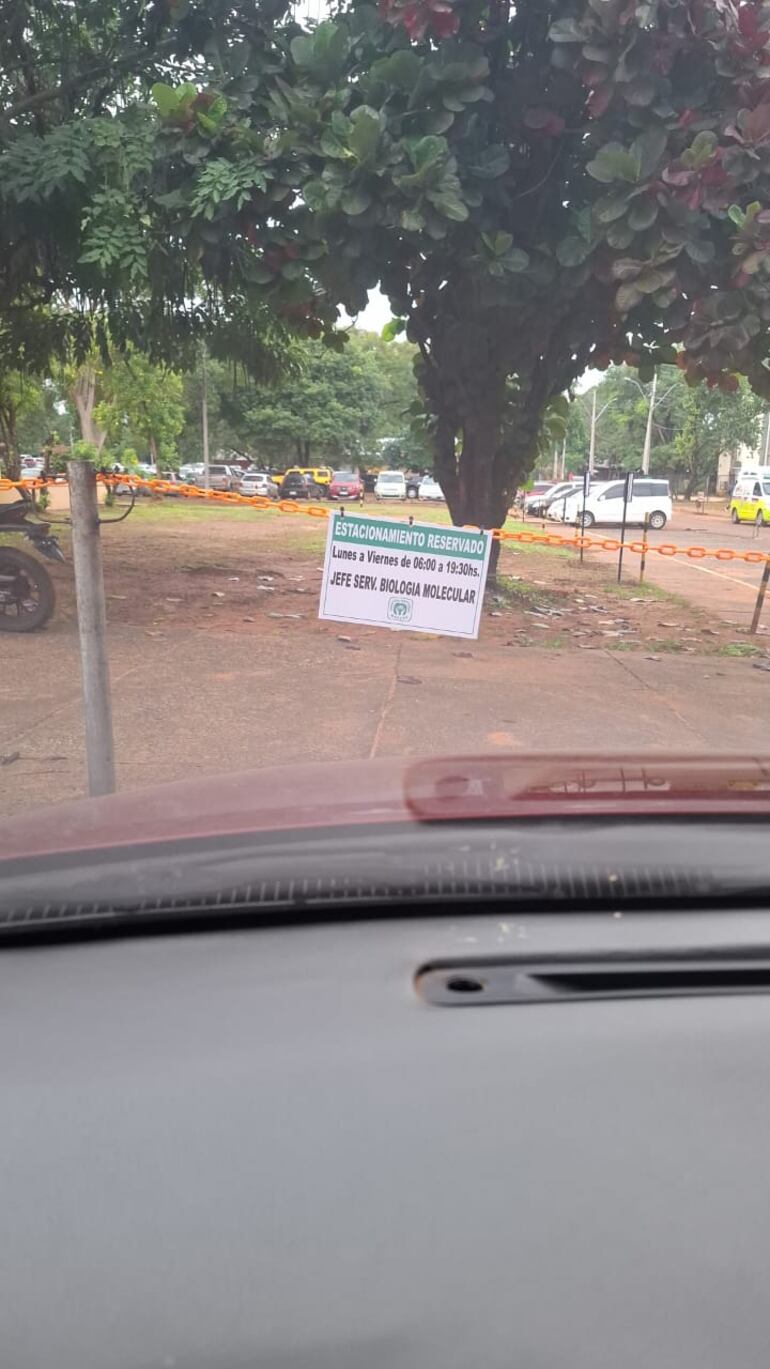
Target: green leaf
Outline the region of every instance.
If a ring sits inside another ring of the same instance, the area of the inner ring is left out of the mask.
[[[655,221],[658,215],[658,204],[653,198],[640,199],[634,204],[628,218],[629,226],[636,231],[641,231],[650,227]]]
[[[610,142],[601,148],[594,159],[587,164],[587,170],[594,179],[604,183],[612,183],[617,181],[636,182],[639,174],[640,166],[640,158],[616,142]]]
[[[309,67],[312,63],[314,52],[313,38],[303,35],[293,38],[290,44],[291,54],[297,66],[304,67]]]
[[[563,267],[574,267],[583,264],[591,254],[592,249],[591,244],[581,237],[569,237],[559,242],[556,248],[556,258]]]
[[[357,216],[365,212],[372,202],[372,195],[362,187],[352,186],[343,191],[340,197],[340,206],[348,216]]]
[[[416,83],[422,69],[422,63],[419,55],[410,48],[405,48],[397,51],[381,61],[374,64],[371,72],[376,78],[384,80],[388,84],[404,90],[410,91]]]
[[[373,157],[379,145],[382,130],[379,113],[366,106],[360,106],[351,115],[351,122],[352,126],[349,138],[349,145],[360,163],[366,162]]]
[[[425,226],[425,218],[415,209],[405,209],[401,212],[400,219],[401,226],[405,231],[414,232],[420,232]]]
[[[176,90],[165,83],[155,83],[151,89],[151,94],[159,115],[163,118],[167,118],[176,111],[179,102]]]
[[[428,198],[433,205],[444,217],[457,222],[462,222],[468,219],[469,215],[468,205],[450,193],[428,193]]]
[[[335,159],[344,160],[350,158],[351,154],[348,148],[331,129],[325,129],[321,136],[320,143],[320,149],[324,156]]]
[[[714,244],[708,240],[689,240],[684,242],[684,248],[687,254],[693,262],[700,264],[706,264],[714,260],[715,252]]]
[[[668,143],[668,133],[665,127],[661,125],[653,125],[635,139],[632,145],[632,152],[637,157],[639,165],[639,176],[642,180],[650,177],[657,167],[666,150]]]
[[[381,336],[383,340],[388,342],[392,341],[406,329],[406,320],[403,318],[391,318],[384,326],[381,332]]]
[[[624,223],[615,223],[609,229],[606,236],[607,244],[616,250],[625,250],[630,246],[634,239],[634,231]]]
[[[509,252],[501,260],[506,270],[513,273],[517,273],[525,271],[529,267],[530,261],[529,255],[521,249],[515,248]]]
[[[304,277],[305,273],[305,266],[301,261],[291,260],[284,263],[281,269],[281,276],[288,280],[298,280]]]
[[[614,191],[598,200],[595,207],[595,217],[599,223],[611,223],[624,216],[628,209],[629,201],[627,192],[620,192]]]
[[[616,307],[621,314],[625,315],[639,304],[643,296],[636,288],[635,284],[631,283],[620,285],[615,297]]]
[[[746,219],[744,211],[736,204],[731,204],[728,210],[728,216],[732,223],[742,230]]]
[[[482,238],[489,251],[496,256],[503,256],[513,247],[513,235],[507,232],[499,232],[495,234],[482,233]]]
[[[714,131],[704,130],[697,134],[689,148],[682,158],[683,162],[690,167],[697,169],[704,165],[711,159],[718,144],[718,139]]]

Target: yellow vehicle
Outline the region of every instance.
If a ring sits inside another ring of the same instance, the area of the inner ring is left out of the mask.
[[[770,525],[770,477],[753,475],[745,477],[739,477],[734,488],[730,504],[730,515],[733,523],[754,522],[760,525]]]
[[[332,472],[330,468],[324,467],[310,468],[296,467],[287,468],[283,475],[298,473],[310,477],[316,484],[326,486],[330,484],[332,477]]]

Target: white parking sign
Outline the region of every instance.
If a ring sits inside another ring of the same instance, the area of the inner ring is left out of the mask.
[[[330,518],[318,617],[330,620],[472,638],[477,638],[491,545],[491,533],[434,524],[409,524],[389,519],[352,516],[337,512]]]

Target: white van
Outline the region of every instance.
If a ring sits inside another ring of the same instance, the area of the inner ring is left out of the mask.
[[[384,471],[379,473],[376,479],[374,490],[376,499],[406,499],[407,495],[406,479],[403,471]]]
[[[642,525],[647,514],[647,524],[652,529],[662,529],[672,516],[672,501],[668,481],[644,476],[634,478],[632,498],[628,501],[626,521],[629,525]],[[596,524],[621,525],[623,517],[624,480],[597,483],[591,487],[586,501],[582,527],[588,528]],[[551,515],[557,520],[575,525],[580,521],[582,513],[582,492],[564,501],[557,499]]]

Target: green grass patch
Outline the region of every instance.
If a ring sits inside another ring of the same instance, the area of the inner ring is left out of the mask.
[[[683,609],[692,607],[684,597],[655,585],[647,583],[637,584],[617,583],[617,581],[608,581],[602,592],[624,600],[640,598],[654,602],[664,602],[670,605],[675,605]]]
[[[650,649],[654,654],[665,652],[674,653],[682,653],[685,649],[685,644],[677,639],[659,639],[655,638],[649,643]]]
[[[717,646],[715,654],[728,657],[751,657],[764,656],[765,653],[763,649],[757,645],[748,642],[744,643],[733,642]]]

